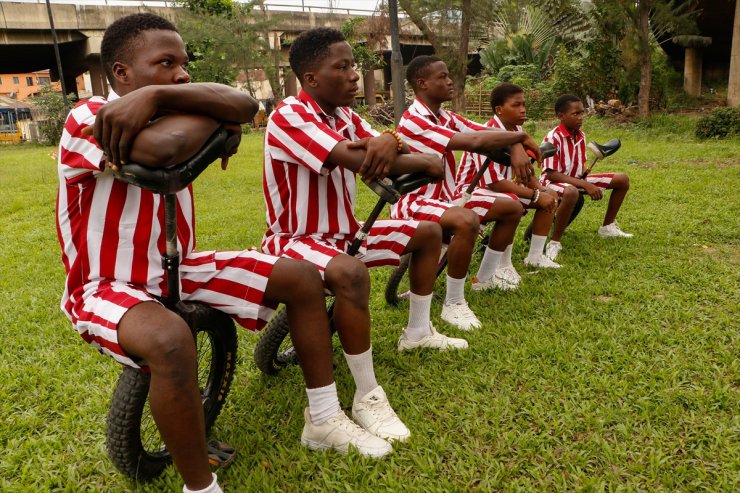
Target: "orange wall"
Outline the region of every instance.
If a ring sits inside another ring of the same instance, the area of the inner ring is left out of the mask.
[[[50,79],[49,71],[41,71],[36,72],[19,74],[0,74],[0,95],[10,97],[11,92],[15,93],[15,99],[19,101],[23,101],[30,97],[37,95],[46,85],[39,83],[45,78]],[[78,90],[84,90],[84,81],[82,75],[77,78],[77,86]],[[58,82],[51,82],[51,84],[57,91],[61,91],[61,84]],[[27,79],[31,77],[31,85],[29,85]],[[69,88],[67,88],[69,93],[73,91]],[[17,77],[18,83],[14,82]]]

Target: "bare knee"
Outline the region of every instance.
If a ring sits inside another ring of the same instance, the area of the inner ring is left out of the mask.
[[[477,235],[480,226],[480,222],[477,214],[471,210],[461,207],[454,207],[447,210],[442,216],[440,220],[440,224],[445,234],[451,234],[455,236],[473,238]]]
[[[564,189],[562,197],[562,204],[567,206],[568,205],[572,205],[576,203],[580,194],[578,190],[575,187],[569,186]]]
[[[612,182],[613,184],[613,188],[618,188],[624,190],[629,190],[630,186],[630,181],[628,175],[621,173],[617,173],[614,177]]]
[[[419,249],[418,247],[408,251],[414,251],[426,248],[436,248],[441,244],[443,236],[443,231],[441,226],[437,223],[430,221],[420,221],[412,239],[413,245],[420,245]]]
[[[157,375],[178,382],[183,382],[194,377],[197,357],[194,338],[190,329],[183,319],[174,313],[170,312],[170,316],[154,320],[148,328],[148,334],[143,344],[145,348],[141,350],[139,355],[150,369],[153,375]]]
[[[519,221],[523,215],[524,211],[523,205],[517,200],[512,200],[509,199],[505,200],[497,200],[495,206],[497,209],[498,220],[505,221]]]
[[[367,306],[369,301],[369,295],[370,279],[367,267],[359,260],[353,257],[346,255],[339,255],[330,261],[324,273],[327,286],[335,295],[339,299],[344,299],[349,301],[358,306]]]
[[[297,300],[307,300],[313,298],[320,299],[323,305],[323,282],[317,267],[307,261],[288,258],[281,258],[275,263],[265,290],[265,296],[267,300],[275,302],[289,304]]]

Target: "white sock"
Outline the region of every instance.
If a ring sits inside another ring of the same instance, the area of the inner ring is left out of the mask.
[[[541,257],[543,253],[546,240],[547,240],[547,236],[542,236],[533,234],[531,238],[530,248],[528,256],[528,260],[535,260]]]
[[[341,410],[338,398],[335,381],[331,384],[323,387],[315,388],[306,388],[309,404],[309,413],[313,424],[320,425],[333,416],[337,415]]]
[[[499,268],[509,267],[513,267],[512,261],[512,257],[513,243],[508,245],[504,251],[498,267]]]
[[[186,487],[188,486],[183,486],[183,493],[224,493],[218,484],[216,473],[212,473],[212,481],[210,485],[203,489],[197,490],[192,490]]]
[[[356,389],[353,402],[357,402],[378,386],[375,376],[372,355],[372,345],[368,350],[362,353],[354,355],[350,355],[345,352],[344,355],[356,385]]]
[[[504,252],[496,251],[487,246],[476,277],[481,282],[489,280],[495,273],[498,268]]]
[[[406,337],[410,340],[417,341],[426,336],[431,334],[430,326],[430,312],[433,293],[424,296],[411,293],[409,299],[410,301],[408,326],[405,331]]]
[[[449,305],[457,303],[464,301],[464,289],[466,278],[459,279],[453,278],[448,275],[446,280],[447,284],[445,304]]]

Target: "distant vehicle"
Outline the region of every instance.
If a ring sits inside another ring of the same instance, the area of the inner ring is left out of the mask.
[[[22,108],[0,107],[0,144],[18,144],[24,139],[18,123],[25,120],[31,120],[31,112],[29,108]]]

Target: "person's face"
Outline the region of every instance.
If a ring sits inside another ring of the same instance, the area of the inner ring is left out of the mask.
[[[428,97],[438,102],[450,101],[454,94],[453,80],[449,77],[449,72],[444,61],[437,61],[428,65],[424,70],[425,75],[423,78],[419,78],[417,84],[419,89]]]
[[[155,29],[142,32],[133,43],[133,52],[130,63],[115,62],[113,66],[113,73],[117,82],[116,91],[121,95],[139,88],[150,85],[166,85],[186,83],[190,82],[190,77],[186,69],[188,61],[188,56],[182,39],[176,31]]]
[[[343,41],[330,45],[328,55],[311,71],[306,72],[303,76],[304,89],[308,89],[310,93],[325,110],[338,107],[350,105],[354,100],[358,92],[359,75],[355,70],[355,63],[350,45]]]
[[[524,93],[518,93],[507,97],[503,105],[497,106],[495,108],[495,113],[505,125],[523,125],[526,119],[526,108],[525,104]]]
[[[584,107],[582,102],[579,101],[575,102],[570,102],[565,110],[557,115],[563,125],[568,129],[572,131],[576,131],[580,129],[583,123],[585,112]]]

